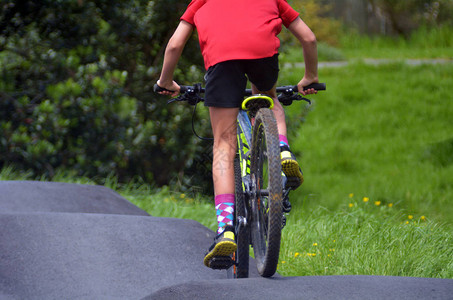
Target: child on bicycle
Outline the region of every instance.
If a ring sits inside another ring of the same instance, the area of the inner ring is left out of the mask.
[[[209,107],[209,112],[214,139],[212,168],[215,199],[215,205],[218,224],[218,234],[204,259],[204,264],[209,267],[214,257],[231,255],[236,249],[233,224],[234,206],[234,158],[236,154],[237,142],[236,137],[237,129],[236,120],[248,79],[251,83],[253,94],[265,94],[273,98],[274,102],[273,110],[277,123],[280,141],[282,164],[282,168],[286,176],[291,178],[295,188],[303,182],[303,176],[298,163],[289,148],[287,138],[285,116],[283,108],[277,99],[276,86],[279,71],[278,62],[278,51],[280,42],[277,36],[280,32],[282,23],[298,39],[303,49],[305,65],[305,74],[297,86],[300,93],[304,95],[316,93],[314,89],[303,91],[303,87],[318,82],[317,63],[317,44],[315,36],[308,26],[303,22],[296,11],[284,0],[191,0],[166,48],[161,76],[157,83],[160,87],[166,89],[160,94],[177,96],[180,90],[179,85],[173,81],[173,73],[187,41],[193,31],[197,28],[200,46],[207,72],[205,78],[206,82],[205,105]]]

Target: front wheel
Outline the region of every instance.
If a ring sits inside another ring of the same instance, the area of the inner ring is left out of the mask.
[[[282,198],[281,161],[277,125],[273,114],[271,110],[264,108],[257,113],[253,130],[251,160],[251,177],[253,188],[254,189],[251,204],[252,221],[251,228],[252,243],[259,274],[264,277],[271,277],[276,271],[278,262],[280,246],[282,223]]]

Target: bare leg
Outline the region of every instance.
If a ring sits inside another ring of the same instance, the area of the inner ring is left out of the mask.
[[[222,108],[210,107],[209,110],[214,138],[213,155],[213,163],[212,168],[215,198],[215,206],[218,225],[217,236],[214,241],[214,243],[209,249],[203,261],[205,266],[213,268],[225,268],[231,266],[230,259],[222,265],[222,260],[216,262],[213,258],[230,256],[236,251],[237,247],[235,240],[233,223],[234,209],[234,194],[235,190],[234,161],[237,145],[237,122],[238,108]]]
[[[213,155],[213,164],[212,168],[214,188],[215,195],[228,194],[234,194],[235,189],[234,180],[234,159],[236,152],[237,144],[237,140],[236,136],[237,132],[237,122],[238,108],[222,108],[210,107],[209,110],[214,138]]]
[[[270,96],[274,101],[274,107],[273,109],[274,115],[276,119],[278,130],[279,135],[282,135],[287,136],[287,129],[286,124],[285,113],[283,108],[281,104],[278,100],[276,90],[276,86],[274,86],[271,90],[267,91],[259,91],[253,83],[252,86],[252,93],[255,94],[264,94]]]

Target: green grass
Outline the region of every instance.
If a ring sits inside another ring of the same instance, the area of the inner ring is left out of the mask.
[[[315,203],[333,209],[341,208],[341,201],[331,200],[352,193],[386,203],[394,203],[396,207],[407,209],[410,212],[429,215],[449,223],[453,223],[453,208],[452,204],[453,193],[452,180],[453,176],[452,151],[453,136],[452,127],[453,104],[450,94],[451,75],[453,71],[453,65],[429,65],[414,67],[401,64],[393,64],[375,67],[358,64],[339,69],[327,69],[321,71],[321,80],[327,82],[328,91],[314,96],[315,102],[302,127],[290,133],[292,147],[301,157],[307,178],[302,191],[295,192],[299,198],[308,198],[310,203]],[[297,118],[301,107],[294,106],[289,109],[290,120]],[[288,77],[287,81],[295,83],[295,79]]]
[[[342,50],[335,47],[330,46],[325,43],[319,43],[317,48],[318,52],[318,57],[319,61],[340,61],[347,60]],[[297,63],[303,61],[303,53],[301,47],[292,47],[287,49],[282,53],[280,53],[279,57],[279,61],[282,63],[290,62],[288,63]]]
[[[451,278],[453,274],[453,266],[452,257],[453,253],[451,232],[438,224],[418,218],[409,219],[407,215],[385,206],[376,206],[372,203],[362,203],[358,202],[351,208],[331,212],[318,208],[305,215],[297,220],[292,220],[284,230],[280,260],[278,270],[281,275],[380,275]]]
[[[357,63],[345,68],[320,69],[320,79],[327,83],[328,90],[312,97],[315,102],[307,116],[297,104],[288,109],[289,119],[300,126],[290,131],[290,143],[302,163],[306,180],[302,188],[292,194],[293,210],[288,219],[289,226],[285,228],[278,272],[285,275],[367,274],[453,278],[453,200],[453,120],[453,102],[451,96],[453,65],[436,65],[410,66],[400,63],[377,66],[370,66]],[[282,77],[281,82],[297,82],[302,70],[293,70],[292,74]],[[305,122],[295,122],[303,116]]]
[[[339,45],[334,47],[322,42],[318,42],[318,58],[320,62],[333,61],[358,61],[369,58],[374,59],[390,59],[395,60],[418,59],[440,59],[453,60],[453,29],[448,26],[429,28],[422,27],[418,30],[414,32],[407,38],[377,35],[375,36],[369,36],[361,35],[354,31],[347,31],[339,35]],[[297,63],[303,61],[302,49],[298,46],[284,48],[279,58],[282,63]]]
[[[170,190],[170,187],[164,187],[160,189],[149,190],[145,185],[139,188],[133,189],[122,189],[119,192],[130,201],[139,207],[149,212],[152,216],[159,217],[170,217],[195,220],[207,227],[215,231],[217,224],[213,202],[211,202],[205,197],[198,194],[190,193],[182,193]]]
[[[427,29],[423,27],[416,31],[406,39],[399,37],[377,36],[371,37],[363,36],[353,32],[344,33],[340,37],[340,47],[343,54],[347,59],[378,58],[405,59],[436,58],[453,59],[453,30],[448,26]]]

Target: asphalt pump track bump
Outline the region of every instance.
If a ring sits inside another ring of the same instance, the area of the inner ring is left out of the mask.
[[[226,271],[217,271],[206,268],[203,264],[204,249],[208,248],[215,233],[197,222],[190,220],[124,215],[60,213],[15,213],[13,214],[0,214],[0,298],[25,299],[140,299],[162,288],[192,280],[201,280],[224,279],[227,275]]]
[[[453,280],[447,279],[372,276],[309,276],[305,277],[255,278],[229,280],[193,281],[162,289],[145,298],[147,300],[180,299],[236,299],[259,300],[268,299],[303,300],[307,299],[338,300],[383,300],[394,299],[403,300],[426,299],[453,299]]]
[[[0,182],[0,299],[141,299],[219,299],[223,296],[252,299],[430,299],[453,299],[453,280],[393,277],[351,276],[289,277],[284,279],[278,275],[271,279],[258,278],[252,263],[251,267],[253,279],[227,280],[227,271],[217,271],[206,268],[202,263],[204,252],[211,243],[215,233],[195,221],[151,217],[108,188],[74,184],[19,181]]]
[[[108,188],[101,186],[52,182],[20,181],[0,181],[0,213],[29,212],[63,212],[86,213],[118,214],[141,215],[149,215],[112,190]]]

